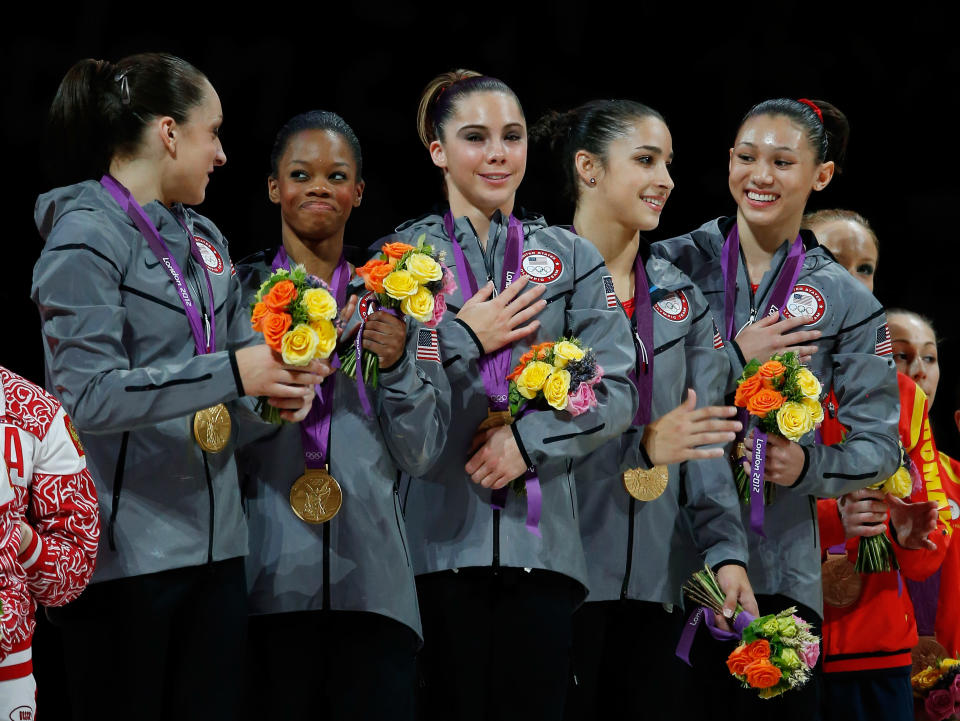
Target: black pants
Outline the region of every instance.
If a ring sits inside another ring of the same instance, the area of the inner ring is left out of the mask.
[[[261,721],[266,719],[344,721],[412,721],[415,717],[416,676],[416,652],[420,642],[416,633],[404,624],[376,613],[341,611],[308,611],[254,616],[250,617],[247,669],[247,719]]]
[[[207,565],[178,569],[93,584],[75,601],[65,607],[47,610],[51,619],[62,631],[73,717],[76,721],[117,719],[147,721],[199,719],[233,721],[238,717],[243,678],[243,658],[247,623],[246,596],[243,558],[236,558]]]
[[[808,683],[801,688],[792,690],[772,699],[761,699],[753,689],[744,689],[729,672],[725,664],[727,658],[736,645],[734,642],[718,642],[711,637],[705,628],[701,628],[697,634],[690,656],[694,673],[689,677],[690,683],[682,695],[686,715],[681,718],[709,718],[713,721],[727,720],[732,721],[819,721],[821,714],[822,661],[818,662]],[[777,613],[791,606],[797,607],[797,614],[812,625],[811,633],[820,636],[822,619],[814,610],[783,595],[756,595],[761,614]]]
[[[572,639],[571,616],[583,593],[582,587],[567,576],[547,571],[483,567],[427,574],[416,578],[424,631],[424,646],[421,656],[421,715],[424,720],[451,721],[558,720],[562,718],[567,687]]]
[[[911,666],[907,667],[850,673],[827,673],[823,675],[823,716],[826,721],[911,721],[914,717],[914,703],[911,682]]]
[[[661,604],[630,600],[585,603],[574,614],[573,672],[565,716],[570,721],[621,719],[643,719],[647,721],[676,721],[684,717],[679,712],[678,697],[689,668],[674,655],[683,620],[680,611],[667,612]]]

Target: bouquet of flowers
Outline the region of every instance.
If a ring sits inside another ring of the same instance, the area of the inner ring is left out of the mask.
[[[446,310],[445,296],[455,291],[457,286],[452,273],[444,264],[444,253],[424,243],[426,235],[422,233],[415,246],[400,242],[388,243],[382,246],[381,253],[356,270],[357,275],[363,278],[366,288],[374,294],[376,306],[412,317],[429,327],[435,327],[441,320]],[[379,369],[378,356],[368,351],[362,351],[363,379],[376,388]],[[357,350],[361,342],[359,333],[357,342],[341,355],[341,370],[351,378],[356,376]],[[371,306],[369,313],[377,308]]]
[[[923,700],[924,710],[931,721],[940,721],[960,718],[960,660],[953,658],[939,660],[913,676],[911,680],[915,698]]]
[[[855,568],[857,572],[866,573],[888,572],[900,568],[888,537],[885,532],[874,536],[860,538]],[[923,482],[911,459],[900,443],[900,465],[894,475],[881,482],[871,486],[869,488],[891,494],[899,499],[907,498]]]
[[[254,330],[263,334],[266,344],[281,355],[285,364],[297,366],[307,366],[312,360],[328,358],[334,350],[337,339],[337,328],[334,322],[338,313],[337,303],[322,280],[307,273],[303,265],[295,265],[292,270],[278,269],[260,287],[251,308],[251,323]],[[280,411],[260,400],[261,417],[271,422],[280,423]]]
[[[737,382],[734,405],[745,409],[748,414],[758,419],[757,426],[760,431],[781,436],[796,442],[823,420],[823,411],[820,401],[822,386],[814,374],[801,364],[796,353],[791,351],[775,356],[763,364],[754,359],[749,362]],[[751,486],[748,476],[737,458],[734,468],[738,491],[743,502],[749,505]],[[765,499],[769,504],[769,484],[765,484]],[[744,452],[737,454],[742,457],[748,455]]]
[[[772,698],[792,689],[799,688],[808,681],[819,656],[819,638],[810,632],[811,625],[796,615],[796,607],[790,607],[778,613],[754,618],[738,605],[733,618],[733,625],[740,637],[740,643],[730,654],[726,663],[730,672],[746,688],[756,689],[760,698]],[[684,585],[684,590],[693,601],[715,613],[721,613],[725,597],[713,572],[708,566],[694,574]]]

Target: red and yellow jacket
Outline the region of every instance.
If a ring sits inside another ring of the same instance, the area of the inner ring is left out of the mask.
[[[854,605],[844,608],[824,606],[823,641],[824,672],[829,673],[861,671],[911,666],[911,650],[918,640],[914,611],[910,596],[897,571],[887,573],[861,574],[863,583],[861,596]],[[937,456],[927,414],[926,396],[918,386],[905,375],[898,373],[901,408],[899,428],[901,442],[923,476],[925,488],[909,497],[910,502],[940,501],[941,487],[938,464],[926,463],[926,458]],[[936,572],[946,557],[950,538],[949,509],[940,512],[937,528],[929,537],[937,546],[936,550],[909,550],[892,543],[903,577],[921,582]],[[846,539],[835,499],[818,500],[821,546],[823,550],[844,543],[850,563],[856,560],[859,539]],[[823,425],[829,425],[829,413]]]
[[[935,610],[931,609],[936,615],[934,628],[936,639],[954,657],[960,656],[960,541],[951,544],[940,572],[938,602]],[[942,453],[937,454],[939,478],[942,489],[930,495],[942,505],[950,505],[941,515],[946,515],[953,532],[960,530],[960,462]]]

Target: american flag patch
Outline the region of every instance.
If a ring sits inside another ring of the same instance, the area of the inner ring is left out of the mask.
[[[721,335],[714,321],[713,325],[715,333],[713,339],[713,347],[716,349],[720,349],[724,348],[724,343]]]
[[[416,356],[416,360],[425,360],[434,361],[440,364],[441,360],[439,350],[437,333],[436,329],[419,329]]]
[[[892,353],[892,347],[890,333],[886,322],[882,326],[878,326],[876,332],[876,336],[875,353],[878,355],[888,355]]]
[[[605,296],[607,308],[616,308],[618,304],[618,300],[616,294],[612,276],[606,275],[602,277],[603,288]]]

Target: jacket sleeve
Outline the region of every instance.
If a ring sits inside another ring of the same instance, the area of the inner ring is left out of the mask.
[[[746,566],[749,557],[747,539],[741,520],[740,504],[729,460],[726,455],[720,458],[688,461],[683,464],[682,469],[687,495],[686,510],[690,515],[696,542],[708,565],[713,568],[730,562]],[[695,390],[699,407],[723,404],[724,386],[729,373],[729,365],[725,352],[714,347],[715,325],[708,306],[699,291],[694,287],[689,291],[692,301],[692,312],[698,313],[691,325],[685,341],[686,368],[686,384]]]
[[[6,657],[12,646],[18,626],[27,621],[30,610],[22,574],[17,563],[17,553],[21,538],[20,519],[16,511],[15,496],[3,456],[0,453],[0,605],[0,662]]]
[[[833,386],[839,401],[838,420],[850,430],[843,443],[831,446],[819,445],[805,447],[808,463],[795,487],[811,495],[833,497],[885,480],[895,471],[899,461],[897,426],[899,412],[898,393],[895,368],[889,357],[875,354],[878,328],[886,324],[885,314],[881,308],[870,314],[861,315],[859,320],[839,331],[833,357]],[[857,303],[854,296],[850,303]]]
[[[582,242],[574,245],[575,283],[566,305],[566,333],[580,339],[585,347],[592,348],[605,375],[594,389],[598,403],[597,407],[576,417],[562,411],[546,411],[528,414],[510,426],[525,461],[531,467],[551,459],[582,457],[611,438],[617,437],[627,429],[636,413],[638,402],[637,390],[627,374],[635,364],[634,346],[628,321],[619,308],[608,308],[599,277],[605,265],[598,251],[590,243]]]
[[[438,339],[439,329],[431,329],[408,319],[407,348],[399,360],[390,368],[381,370],[379,381],[381,407],[379,421],[388,449],[399,467],[414,478],[424,475],[438,458],[445,443],[451,415],[451,396],[448,378],[439,360],[430,350]]]
[[[87,213],[76,211],[61,220],[48,238],[47,246],[34,267],[32,297],[40,310],[47,368],[55,390],[79,428],[89,433],[111,433],[155,424],[239,397],[241,383],[232,351],[221,351],[174,363],[157,363],[133,368],[123,343],[127,316],[120,289],[124,279],[122,243],[111,228],[95,218],[80,219]]]
[[[20,562],[26,574],[28,588],[38,602],[47,606],[59,606],[76,598],[87,585],[94,571],[100,533],[99,510],[95,487],[80,451],[79,439],[72,437],[69,419],[61,407],[47,433],[37,446],[27,522],[34,529],[33,539],[20,555]]]

